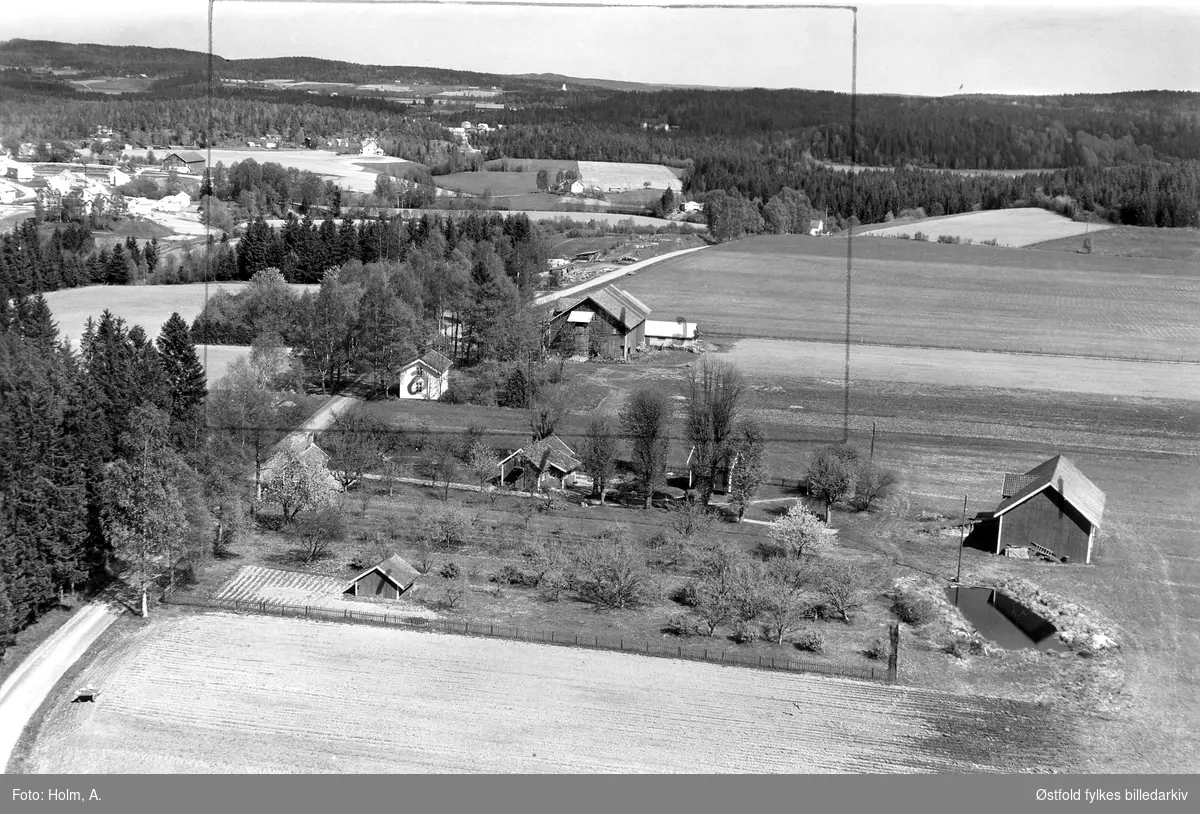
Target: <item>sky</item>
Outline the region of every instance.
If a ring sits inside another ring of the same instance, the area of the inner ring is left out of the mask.
[[[218,0],[214,14],[214,52],[225,57],[306,56],[389,65],[418,65],[500,73],[551,73],[644,82],[742,87],[794,87],[847,91],[852,88],[852,13],[832,8],[773,10],[620,8],[635,0],[614,0],[608,8],[488,7],[475,3],[421,5],[372,2],[277,2]],[[911,0],[862,0],[858,4],[858,92],[929,95],[964,93],[1046,94],[1158,89],[1200,91],[1200,1],[1166,0],[1150,5],[1102,0],[965,0],[941,5]],[[207,0],[60,0],[48,7],[25,3],[6,10],[0,36],[207,50]]]

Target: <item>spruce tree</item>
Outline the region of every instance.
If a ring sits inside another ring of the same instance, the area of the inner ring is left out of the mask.
[[[173,313],[163,326],[157,340],[157,344],[169,393],[169,413],[172,425],[172,434],[178,441],[187,438],[193,443],[197,440],[202,420],[202,407],[207,394],[206,377],[185,320],[177,313]]]

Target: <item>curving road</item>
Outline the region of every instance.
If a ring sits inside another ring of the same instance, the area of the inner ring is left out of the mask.
[[[4,772],[16,744],[29,721],[52,689],[75,662],[119,615],[119,611],[103,602],[94,602],[82,608],[33,652],[0,687],[0,773]]]

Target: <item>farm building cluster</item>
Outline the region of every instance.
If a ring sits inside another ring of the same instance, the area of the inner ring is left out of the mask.
[[[548,328],[548,344],[568,356],[596,357],[625,360],[640,346],[659,349],[672,348],[692,349],[696,342],[696,325],[681,317],[674,320],[650,320],[651,309],[631,294],[613,285],[597,289],[555,302]]]

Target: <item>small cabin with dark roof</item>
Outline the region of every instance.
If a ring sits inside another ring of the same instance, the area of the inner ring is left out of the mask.
[[[430,400],[439,400],[448,387],[448,377],[452,362],[448,357],[436,351],[431,350],[426,353],[411,360],[397,372],[399,398]]]
[[[565,489],[575,484],[578,470],[583,466],[575,452],[555,434],[531,443],[513,452],[499,462],[500,483],[519,483],[525,491],[541,491],[547,488]]]
[[[397,599],[409,590],[419,576],[419,572],[397,555],[393,555],[359,574],[348,584],[343,593],[349,596],[385,599]]]
[[[1005,474],[1001,499],[996,510],[977,515],[965,544],[996,554],[1003,554],[1008,549],[1027,549],[1029,553],[1064,562],[1090,564],[1097,531],[1100,525],[1105,505],[1105,494],[1067,459],[1058,455],[1022,474]]]
[[[630,352],[645,340],[646,319],[651,309],[631,294],[611,285],[558,303],[549,324],[549,344],[566,355],[581,356],[596,356],[626,360]]]

